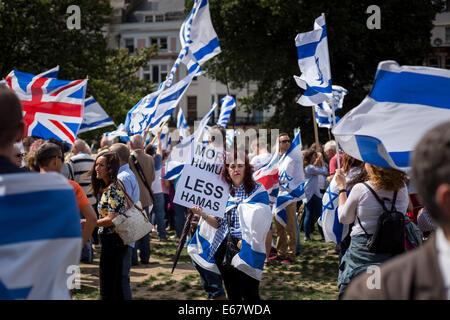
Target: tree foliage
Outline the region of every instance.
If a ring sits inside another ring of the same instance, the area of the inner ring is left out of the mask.
[[[2,46],[0,46],[0,76],[4,77],[13,69],[34,74],[38,74],[55,66],[60,65],[59,79],[70,80],[89,78],[86,97],[92,95],[105,110],[117,125],[124,121],[127,111],[132,107],[144,96],[154,89],[154,85],[150,82],[139,79],[136,74],[141,67],[147,66],[148,62],[157,50],[156,46],[145,48],[130,54],[127,49],[115,50],[107,48],[106,24],[112,11],[108,0],[80,0],[76,2],[69,0],[0,0],[0,32],[2,39]],[[81,29],[70,30],[67,26],[67,19],[72,15],[67,12],[67,8],[75,3],[81,10]],[[112,126],[84,133],[79,136],[88,140],[98,138],[100,134],[106,131],[110,131]]]
[[[324,12],[326,16],[332,78],[332,83],[345,87],[349,92],[344,101],[344,110],[336,112],[340,116],[359,104],[370,89],[378,63],[384,60],[395,60],[402,65],[421,65],[431,49],[430,41],[434,18],[440,7],[439,1],[413,0],[406,2],[399,0],[380,1],[366,0],[329,0],[323,1],[301,0],[210,0],[210,8],[213,24],[218,36],[222,52],[207,65],[207,71],[220,81],[228,84],[235,88],[244,88],[248,82],[255,82],[258,86],[258,91],[251,96],[239,100],[249,110],[261,110],[276,106],[275,116],[265,125],[280,128],[289,132],[300,125],[305,145],[311,143],[314,139],[311,107],[301,107],[295,102],[303,91],[294,82],[293,75],[300,75],[295,44],[295,38],[298,33],[312,31],[315,18]],[[375,4],[381,8],[381,29],[369,30],[366,23],[371,14],[365,13],[369,6]],[[321,141],[328,140],[327,130],[320,130]],[[190,8],[191,4],[187,2],[186,7]]]

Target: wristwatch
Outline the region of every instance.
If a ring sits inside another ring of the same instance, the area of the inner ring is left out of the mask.
[[[339,192],[340,195],[342,192],[345,192],[346,194],[347,190],[345,189],[340,189]]]

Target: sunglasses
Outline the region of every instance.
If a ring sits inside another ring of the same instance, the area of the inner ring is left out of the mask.
[[[283,143],[289,143],[292,141],[288,140],[284,140],[279,142]]]
[[[22,158],[26,155],[23,153],[19,153],[14,156],[17,158]]]

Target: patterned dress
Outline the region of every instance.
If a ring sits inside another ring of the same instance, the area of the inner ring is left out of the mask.
[[[122,191],[120,187],[117,183],[113,183],[104,191],[98,203],[98,207],[99,218],[103,218],[107,217],[109,212],[119,214],[125,213],[126,209],[126,200],[124,192]],[[114,232],[114,227],[99,227],[100,233],[105,233],[109,234]]]

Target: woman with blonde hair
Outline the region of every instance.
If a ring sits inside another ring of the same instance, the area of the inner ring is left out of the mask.
[[[347,199],[347,187],[346,178],[342,169],[336,170],[336,181],[339,187],[339,206],[338,211],[339,221],[344,224],[348,224],[355,223],[350,234],[351,238],[350,245],[340,262],[338,284],[341,294],[352,278],[372,264],[379,264],[396,255],[392,253],[378,253],[370,252],[367,246],[369,235],[373,235],[377,227],[378,219],[383,212],[383,208],[375,197],[375,193],[384,203],[386,208],[394,208],[406,216],[409,200],[406,185],[407,178],[405,173],[396,169],[379,167],[371,164],[366,163],[365,166],[369,181],[355,184],[352,189],[350,194]]]

